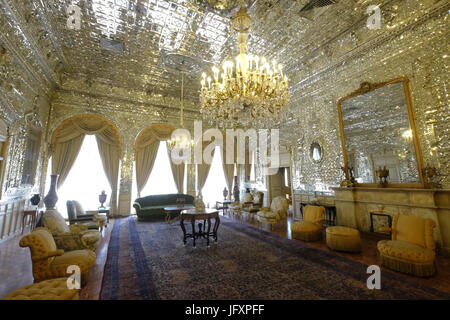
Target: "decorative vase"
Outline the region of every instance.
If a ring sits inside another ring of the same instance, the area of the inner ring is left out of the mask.
[[[101,205],[100,208],[104,208],[104,203],[106,202],[107,196],[105,192],[106,191],[102,191],[102,192],[99,196],[99,201]]]
[[[201,211],[205,210],[205,205],[204,203],[201,195],[198,195],[195,200],[195,207],[196,211]]]
[[[59,175],[51,175],[51,183],[49,191],[47,195],[45,196],[44,201],[45,206],[47,210],[54,209],[55,209],[55,206],[58,200],[58,197],[56,192],[56,188],[57,182]]]
[[[33,206],[38,206],[40,202],[41,199],[40,194],[34,194],[32,198],[31,197],[30,201]]]
[[[234,200],[235,202],[239,202],[240,200],[240,192],[238,184],[238,178],[236,175],[234,178],[234,186],[233,190]]]
[[[223,191],[224,200],[226,200],[228,195],[228,191],[226,187],[225,187]]]

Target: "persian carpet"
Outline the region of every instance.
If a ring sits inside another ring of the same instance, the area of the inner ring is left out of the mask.
[[[108,251],[101,290],[100,299],[130,299],[231,300],[245,299],[250,300],[333,299],[450,299],[450,295],[427,286],[411,281],[393,273],[381,271],[381,290],[369,290],[366,284],[368,266],[325,251],[313,248],[303,243],[290,240],[245,224],[221,217],[217,243],[211,242],[210,248],[206,248],[206,240],[198,240],[196,249],[192,247],[192,239],[184,246],[182,240],[182,232],[178,223],[170,225],[164,222],[138,222],[135,216],[115,220]],[[189,233],[190,226],[186,225]]]

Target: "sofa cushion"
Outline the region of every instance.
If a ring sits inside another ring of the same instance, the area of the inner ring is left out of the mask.
[[[253,200],[253,196],[249,193],[245,193],[243,197],[243,202],[245,203],[254,201]]]
[[[426,220],[420,217],[414,216],[406,216],[402,215],[398,217],[397,224],[395,230],[395,240],[410,242],[418,245],[426,248],[425,241],[425,222]]]
[[[59,234],[63,233],[70,232],[70,228],[69,227],[62,216],[58,211],[54,209],[50,209],[50,210],[45,211],[42,217],[42,222],[44,226],[45,227],[50,230],[51,234]]]
[[[291,231],[294,232],[304,232],[308,233],[315,232],[321,232],[322,228],[321,226],[315,223],[308,221],[298,221],[291,223]]]
[[[303,220],[312,222],[316,223],[322,221],[323,219],[323,213],[325,212],[325,208],[321,206],[317,206],[307,205],[303,210]]]
[[[80,202],[79,202],[75,200],[72,201],[74,206],[75,210],[77,216],[84,215],[86,215],[86,211],[83,208]]]
[[[1,299],[5,300],[69,300],[78,299],[79,290],[73,289],[68,289],[67,284],[67,278],[58,278],[54,279],[47,280],[37,283],[30,284],[14,291]]]
[[[80,268],[81,272],[85,272],[91,268],[95,262],[96,258],[96,254],[90,250],[75,250],[66,252],[61,256],[56,256],[52,263],[50,268],[54,269],[65,268],[70,265],[76,265]]]
[[[66,203],[67,210],[69,219],[72,220],[78,219],[77,218],[76,210],[74,204],[72,200],[68,200]]]
[[[380,253],[383,255],[403,260],[419,263],[428,263],[433,261],[435,257],[435,251],[428,249],[416,244],[409,242],[397,240],[383,240],[378,242],[377,246]]]

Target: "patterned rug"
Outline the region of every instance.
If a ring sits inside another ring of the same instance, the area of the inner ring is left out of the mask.
[[[247,300],[336,299],[450,299],[450,295],[429,287],[407,280],[401,276],[381,271],[381,290],[367,290],[366,282],[368,277],[366,265],[317,249],[296,241],[292,241],[262,230],[222,217],[218,233],[219,241],[211,244],[210,248],[206,248],[206,240],[199,240],[196,249],[192,247],[192,239],[184,246],[182,240],[182,232],[178,223],[170,225],[164,222],[139,222],[133,216],[115,221],[109,245],[100,298],[112,300],[140,299],[163,300],[173,299],[186,300]]]

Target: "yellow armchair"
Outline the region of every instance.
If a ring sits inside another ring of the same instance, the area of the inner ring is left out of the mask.
[[[317,206],[307,205],[303,210],[303,220],[291,223],[291,233],[293,238],[298,240],[307,241],[315,241],[320,240],[322,236],[323,222],[323,215],[325,211],[325,207],[321,206]]]
[[[73,224],[69,226],[59,212],[55,210],[47,210],[43,215],[42,219],[44,227],[52,234],[58,248],[63,249],[67,251],[84,249],[88,249],[95,251],[101,239],[101,233],[96,230],[89,230],[89,226],[82,224]]]
[[[72,265],[76,265],[80,268],[81,276],[81,284],[83,286],[87,282],[89,270],[95,262],[96,256],[94,252],[90,250],[78,250],[66,252],[60,249],[57,249],[56,244],[51,234],[44,228],[36,228],[33,232],[23,237],[18,244],[22,247],[29,247],[31,255],[33,276],[35,284],[44,280],[64,277],[68,277],[67,268]]]
[[[378,242],[377,246],[381,259],[382,265],[393,270],[421,277],[429,277],[434,275],[436,270],[435,265],[435,243],[433,233],[433,229],[437,225],[432,219],[425,219],[415,216],[409,216],[399,215],[393,217],[392,228],[386,228],[382,231],[391,231],[391,240],[383,240]]]

